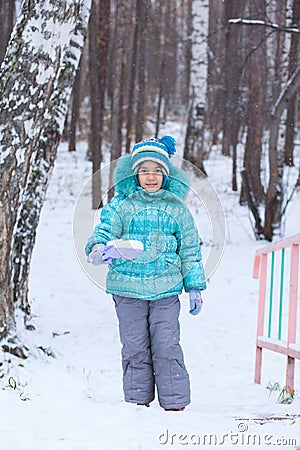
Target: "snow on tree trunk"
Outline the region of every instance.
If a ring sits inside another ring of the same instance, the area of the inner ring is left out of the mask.
[[[276,36],[274,75],[272,89],[275,105],[271,114],[269,138],[269,180],[266,199],[264,233],[265,238],[271,241],[275,234],[279,234],[283,211],[284,194],[283,181],[284,161],[286,126],[286,109],[292,101],[293,97],[297,91],[297,84],[299,87],[299,76],[297,67],[291,75],[288,69],[288,55],[291,42],[291,37],[290,33],[277,33]],[[274,11],[276,23],[284,23],[287,27],[291,25],[292,0],[285,0],[283,10],[281,1],[276,0],[278,7]],[[270,42],[269,47],[269,52],[275,52]]]
[[[188,118],[188,123],[185,141],[184,158],[194,164],[201,169],[203,169],[203,137],[206,99],[207,81],[207,42],[208,24],[209,4],[209,0],[194,0],[192,12],[193,19],[192,42],[192,51],[190,79],[190,96]]]
[[[29,307],[27,296],[30,261],[38,222],[66,115],[72,87],[86,34],[91,0],[24,0],[19,16],[10,40],[0,74],[0,180],[0,224],[1,228],[0,241],[0,339],[9,333],[14,327],[14,312],[17,305],[28,313]]]
[[[296,93],[288,106],[287,112],[286,129],[286,134],[284,150],[284,160],[286,165],[290,166],[294,166],[294,159],[293,155],[294,151],[294,142],[296,126],[295,120],[296,122],[297,105],[298,97],[297,93]],[[295,71],[300,62],[299,47],[300,49],[299,38],[298,34],[293,33],[291,37],[291,42],[289,56],[289,77]],[[294,0],[292,7],[292,26],[300,27],[300,1]]]

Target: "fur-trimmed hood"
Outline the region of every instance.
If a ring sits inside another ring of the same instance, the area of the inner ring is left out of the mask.
[[[117,163],[116,168],[114,172],[114,183],[116,192],[121,194],[127,197],[131,195],[139,189],[135,181],[134,176],[132,169],[132,159],[130,154],[125,156],[121,157]],[[170,170],[169,179],[165,190],[170,192],[174,194],[184,201],[190,189],[187,175],[180,169],[177,168],[170,164]]]

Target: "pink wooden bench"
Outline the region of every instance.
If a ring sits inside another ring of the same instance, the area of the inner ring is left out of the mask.
[[[290,393],[294,392],[295,359],[300,360],[300,337],[297,342],[297,314],[298,290],[299,266],[299,255],[300,233],[289,238],[264,246],[256,251],[254,264],[253,277],[260,280],[259,285],[259,294],[256,351],[255,376],[255,383],[260,384],[261,380],[262,362],[262,349],[267,349],[287,356],[286,367],[286,391]],[[273,306],[274,295],[277,295],[278,303],[278,311],[277,334],[276,339],[272,335],[272,330],[274,327],[274,310]],[[275,274],[275,259],[276,255],[280,257],[280,264],[279,279],[276,279],[277,271]],[[289,284],[288,296],[284,296],[284,284],[288,278]],[[283,309],[287,300],[287,320],[283,322]],[[290,261],[289,268],[286,261],[286,251],[290,251]],[[285,332],[287,339],[283,341],[282,337],[283,331]],[[284,323],[288,330],[283,330],[283,329]],[[276,291],[275,284],[275,280],[278,286]],[[269,297],[269,302],[267,305],[267,297]],[[298,328],[300,328],[300,323],[298,323]],[[265,316],[268,311],[268,317]]]

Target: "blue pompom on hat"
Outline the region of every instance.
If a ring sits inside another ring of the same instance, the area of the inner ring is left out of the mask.
[[[164,169],[166,175],[169,175],[170,169],[170,158],[176,151],[176,140],[171,136],[164,136],[161,138],[153,138],[147,139],[135,144],[132,150],[132,169],[135,174],[139,166],[144,162],[148,161],[152,161],[157,163],[161,165]]]

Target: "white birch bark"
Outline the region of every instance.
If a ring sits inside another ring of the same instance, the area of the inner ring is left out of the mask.
[[[276,235],[280,235],[280,228],[282,220],[284,197],[285,193],[283,184],[284,162],[284,153],[285,145],[287,108],[288,103],[285,104],[281,101],[283,96],[288,97],[285,93],[290,91],[293,84],[297,85],[297,76],[288,81],[289,73],[288,67],[289,61],[289,53],[291,42],[291,33],[279,33],[277,32],[266,41],[269,46],[269,61],[274,61],[274,65],[271,68],[270,72],[273,77],[273,89],[271,90],[273,94],[273,100],[272,104],[275,104],[271,113],[268,154],[269,164],[269,179],[266,198],[265,215],[264,235],[266,239],[271,240]],[[284,0],[284,8],[280,1],[276,0],[277,7],[274,11],[270,11],[270,21],[287,27],[292,27],[292,16],[293,0]],[[272,57],[274,53],[274,47],[276,50],[276,58]]]
[[[207,87],[207,38],[208,30],[209,4],[209,0],[194,0],[192,9],[193,19],[192,44],[191,74],[190,85],[189,116],[185,146],[185,158],[199,167],[202,165],[203,143],[204,122]]]
[[[64,123],[73,83],[85,38],[90,8],[91,0],[24,0],[1,68],[0,81],[0,223],[0,339],[14,328],[14,318],[15,300],[19,301],[21,307],[27,310],[27,287],[30,259],[40,212],[44,199]]]

